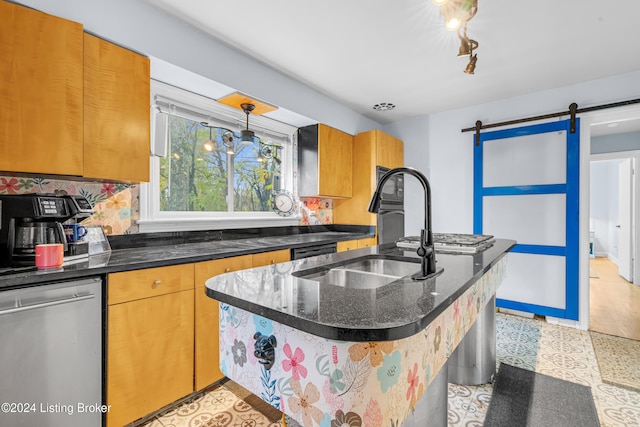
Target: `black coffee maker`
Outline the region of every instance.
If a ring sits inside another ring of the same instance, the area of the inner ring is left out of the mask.
[[[65,255],[70,251],[67,243],[62,223],[72,218],[85,217],[93,213],[89,203],[84,197],[49,194],[35,194],[9,195],[0,195],[0,266],[35,266],[35,246],[39,244],[59,243],[64,245]]]

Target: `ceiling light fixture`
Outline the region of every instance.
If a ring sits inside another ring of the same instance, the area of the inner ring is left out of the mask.
[[[440,7],[440,11],[445,20],[445,27],[451,31],[456,31],[461,42],[459,50],[458,57],[469,56],[469,62],[464,72],[468,74],[474,74],[477,59],[477,55],[472,52],[479,47],[479,43],[467,36],[467,29],[468,23],[476,14],[478,10],[478,0],[432,0],[435,5]]]
[[[241,135],[240,142],[245,145],[250,145],[254,143],[255,135],[253,131],[249,130],[249,116],[251,112],[255,109],[255,104],[244,103],[240,105],[242,109],[246,115],[246,129],[241,131]]]

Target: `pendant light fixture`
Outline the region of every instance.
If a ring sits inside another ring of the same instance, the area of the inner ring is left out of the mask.
[[[258,155],[256,160],[259,162],[265,162],[271,160],[275,161],[278,165],[282,162],[278,157],[278,150],[283,147],[276,144],[264,143],[259,140],[259,146]]]
[[[241,134],[240,143],[246,145],[250,145],[254,143],[255,135],[253,131],[249,130],[249,116],[254,109],[256,105],[248,103],[244,103],[240,105],[242,109],[246,115],[246,129],[241,130]]]
[[[225,145],[227,154],[235,154],[234,150],[234,146],[233,142],[234,140],[233,132],[226,130],[222,137],[223,143]]]
[[[201,122],[201,125],[209,127],[209,140],[203,144],[206,151],[211,152],[213,151],[215,144],[215,142],[212,137],[212,127],[208,126],[205,122]]]
[[[234,147],[234,139],[235,139],[233,131],[225,128],[210,125],[208,122],[200,122],[201,126],[209,128],[209,140],[203,144],[205,150],[210,152],[214,151],[215,145],[215,141],[212,136],[212,129],[215,128],[225,132],[221,136],[222,141],[223,146],[224,145],[226,153],[231,155],[235,154]]]

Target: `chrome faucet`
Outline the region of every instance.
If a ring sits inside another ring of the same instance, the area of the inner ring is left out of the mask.
[[[392,176],[401,173],[412,175],[418,179],[423,186],[425,197],[425,204],[424,227],[421,232],[419,247],[416,252],[421,258],[421,271],[411,277],[415,280],[423,280],[440,272],[436,268],[435,252],[431,224],[431,195],[429,182],[425,176],[421,172],[414,168],[408,167],[398,167],[390,170],[380,177],[368,208],[368,212],[375,213],[379,212],[381,197],[381,190],[388,179]]]

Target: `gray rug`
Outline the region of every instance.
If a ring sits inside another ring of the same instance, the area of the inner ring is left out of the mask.
[[[600,426],[590,387],[585,386],[504,364],[501,364],[493,387],[493,393],[484,423],[484,427],[511,427],[516,426],[543,427],[583,427]]]

